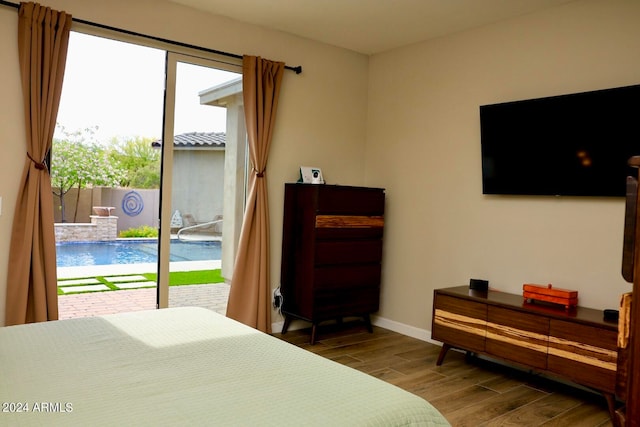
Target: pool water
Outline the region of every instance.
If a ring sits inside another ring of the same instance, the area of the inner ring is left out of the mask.
[[[133,240],[131,241],[87,242],[65,242],[56,244],[57,267],[65,267],[99,265],[149,263],[157,263],[158,242],[154,240]],[[221,241],[190,241],[172,240],[170,246],[170,261],[186,261],[217,260],[221,259]]]

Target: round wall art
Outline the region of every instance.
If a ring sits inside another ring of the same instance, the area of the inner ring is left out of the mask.
[[[123,212],[129,216],[136,216],[140,214],[144,208],[144,202],[142,196],[138,192],[134,191],[130,191],[123,196],[122,203],[122,208]]]

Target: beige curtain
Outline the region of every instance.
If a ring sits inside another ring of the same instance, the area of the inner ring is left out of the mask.
[[[247,202],[232,280],[227,310],[227,316],[267,333],[271,333],[271,303],[269,237],[269,219],[266,174],[267,159],[274,126],[279,95],[284,68],[284,63],[265,60],[259,57],[243,56],[243,93],[246,125],[248,137],[250,162],[252,170],[249,176]]]
[[[56,263],[53,206],[50,178],[47,167],[44,162],[52,143],[61,92],[72,16],[34,3],[21,3],[19,10],[18,42],[23,94],[26,131],[26,156],[15,211],[10,247],[6,305],[6,324],[11,325],[58,319]]]

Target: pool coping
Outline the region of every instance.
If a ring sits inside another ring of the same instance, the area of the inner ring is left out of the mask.
[[[144,273],[153,273],[158,271],[158,263],[141,263],[137,264],[121,264],[99,265],[94,265],[75,267],[57,267],[57,278],[61,279],[111,275],[139,274]],[[169,263],[169,271],[188,271],[221,269],[221,260],[205,260],[203,261],[174,261]]]

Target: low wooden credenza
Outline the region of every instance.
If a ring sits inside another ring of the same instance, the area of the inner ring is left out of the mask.
[[[605,396],[613,420],[615,416],[615,399],[618,350],[617,345],[617,323],[603,320],[603,311],[581,307],[566,310],[537,303],[527,303],[523,296],[491,290],[487,291],[472,290],[465,286],[434,290],[432,338],[444,343],[436,364],[440,365],[449,349],[456,348],[510,362],[529,369],[563,378],[598,391]]]

